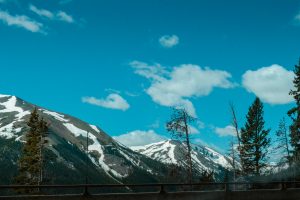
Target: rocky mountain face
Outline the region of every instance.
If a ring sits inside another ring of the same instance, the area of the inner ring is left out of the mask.
[[[131,147],[133,150],[150,158],[165,164],[170,165],[175,165],[180,166],[184,168],[188,166],[186,162],[186,147],[184,143],[174,140],[167,140],[160,142],[151,144],[143,146],[139,146]],[[193,169],[195,173],[201,174],[201,172],[206,171],[211,172],[212,170],[215,174],[217,180],[220,176],[224,174],[224,169],[233,170],[232,159],[219,153],[216,151],[208,147],[197,145],[192,145],[192,157]]]
[[[93,183],[105,183],[146,182],[156,182],[164,178],[164,171],[167,168],[162,164],[138,153],[137,153],[115,141],[102,130],[98,127],[89,124],[70,116],[45,109],[24,101],[14,96],[2,95],[0,97],[0,176],[1,174],[0,184],[9,183],[17,172],[17,162],[21,152],[24,136],[28,129],[26,122],[30,116],[32,110],[37,107],[39,114],[49,125],[49,143],[45,150],[45,162],[46,168],[44,177],[53,183],[84,183],[86,174],[88,174],[89,181]],[[87,135],[88,137],[88,160],[86,157]],[[88,162],[88,171],[86,166],[86,162]]]
[[[28,130],[27,122],[33,109],[37,107],[39,115],[49,124],[48,144],[44,150],[45,168],[44,173],[45,181],[50,184],[65,184],[84,183],[87,175],[89,183],[146,183],[165,182],[173,180],[169,178],[169,165],[174,164],[182,165],[178,162],[184,157],[183,150],[184,146],[177,141],[170,140],[142,147],[136,147],[131,149],[117,142],[98,127],[87,123],[68,115],[48,110],[44,108],[34,105],[14,96],[4,95],[0,95],[0,184],[7,184],[12,183],[13,178],[17,173],[17,166],[24,141],[24,136]],[[206,147],[193,147],[193,160],[198,170],[206,169],[220,171],[230,167],[228,158]],[[88,154],[87,151],[87,140],[88,142]]]

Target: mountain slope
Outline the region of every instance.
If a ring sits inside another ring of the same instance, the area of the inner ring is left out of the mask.
[[[6,176],[6,178],[1,180],[0,183],[8,183],[16,173],[17,167],[17,161],[21,151],[24,135],[28,129],[26,123],[32,110],[37,107],[39,114],[49,125],[49,144],[45,150],[46,158],[46,172],[45,176],[48,177],[49,181],[54,183],[81,183],[85,181],[85,174],[89,173],[89,181],[97,183],[106,183],[129,182],[133,180],[137,182],[156,182],[162,179],[165,168],[163,165],[120,144],[115,141],[98,127],[91,125],[71,116],[55,112],[34,105],[14,96],[4,95],[0,95],[0,171],[1,175]],[[86,141],[88,135],[89,148],[88,159],[89,170],[86,173]]]
[[[158,161],[165,164],[171,165],[173,164],[179,166],[187,167],[187,163],[185,162],[186,158],[186,147],[184,143],[174,140],[168,140],[143,146],[131,147],[133,150],[146,156],[150,158]],[[204,171],[213,171],[214,173],[221,174],[224,172],[224,169],[231,170],[233,169],[230,158],[221,154],[214,150],[208,147],[197,145],[192,145],[192,157],[193,167],[194,171],[200,173]]]

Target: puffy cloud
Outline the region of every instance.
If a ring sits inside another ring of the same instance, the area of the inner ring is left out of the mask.
[[[2,21],[9,26],[15,26],[20,27],[32,32],[36,32],[45,33],[42,29],[43,28],[43,24],[36,21],[32,19],[27,16],[23,15],[16,15],[14,16],[9,13],[6,11],[1,11],[0,9],[0,20]]]
[[[74,23],[74,21],[73,17],[65,12],[61,11],[56,12],[52,12],[48,10],[44,9],[40,9],[33,5],[30,5],[29,8],[31,11],[38,15],[42,17],[49,18],[47,19],[54,20],[63,21],[69,23]]]
[[[175,35],[166,35],[162,36],[159,40],[159,42],[163,47],[167,48],[171,48],[179,44],[179,37]]]
[[[235,128],[233,126],[229,125],[223,128],[216,127],[215,129],[215,133],[216,133],[220,136],[222,137],[227,136],[236,136]]]
[[[165,140],[165,138],[159,135],[154,131],[153,130],[145,131],[140,130],[136,130],[122,135],[113,137],[114,139],[123,144],[130,147],[133,146],[141,146],[153,143],[159,142]]]
[[[293,100],[292,96],[289,95],[289,90],[293,89],[293,85],[294,73],[291,71],[289,71],[281,66],[276,64],[267,67],[263,67],[255,71],[249,70],[244,73],[242,77],[242,84],[249,92],[253,93],[260,98],[263,102],[271,104],[284,104],[291,103]]]
[[[153,101],[163,106],[167,106],[182,107],[186,109],[192,116],[196,116],[196,112],[194,107],[192,103],[188,98],[206,96],[210,94],[215,87],[224,88],[231,88],[235,86],[235,84],[229,81],[231,74],[225,71],[219,70],[213,70],[207,67],[203,68],[197,65],[186,64],[175,67],[171,70],[168,71],[167,69],[159,64],[156,64],[151,66],[146,63],[137,61],[134,61],[129,64],[135,69],[135,73],[148,79],[151,83],[150,87],[146,90],[147,94],[151,96]]]
[[[109,94],[105,99],[98,99],[94,97],[84,97],[82,98],[82,102],[87,103],[98,106],[107,108],[121,110],[126,111],[130,106],[126,100],[118,94],[115,93],[111,93],[113,94]]]

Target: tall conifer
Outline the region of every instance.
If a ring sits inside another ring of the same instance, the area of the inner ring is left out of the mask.
[[[293,160],[295,161],[299,161],[300,153],[300,61],[299,59],[299,64],[295,65],[294,72],[295,75],[293,83],[294,85],[294,90],[291,90],[289,94],[293,96],[296,104],[292,109],[288,111],[288,115],[290,116],[292,120],[292,124],[290,126],[290,131],[291,145],[293,148]]]
[[[25,141],[20,159],[18,165],[18,174],[15,178],[15,183],[22,185],[39,185],[42,181],[42,169],[43,165],[42,150],[43,146],[46,142],[47,123],[42,119],[40,121],[38,113],[36,107],[32,112],[28,121],[27,124],[29,126],[29,130],[25,136]],[[27,192],[34,191],[32,190],[28,190]]]
[[[243,173],[247,175],[260,175],[261,171],[267,164],[266,162],[267,158],[268,148],[270,144],[270,140],[268,136],[270,129],[265,129],[264,126],[265,122],[263,118],[263,105],[258,97],[250,107],[247,116],[246,115],[247,120],[245,126],[241,130],[241,155],[243,163]]]

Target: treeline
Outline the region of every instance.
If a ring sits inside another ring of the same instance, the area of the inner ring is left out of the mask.
[[[287,116],[291,119],[291,123],[288,125],[284,116],[280,121],[276,133],[276,137],[272,142],[273,145],[271,147],[271,139],[269,135],[271,129],[265,127],[265,122],[263,116],[263,105],[258,96],[249,108],[246,118],[246,124],[239,130],[238,122],[236,117],[236,113],[233,105],[230,105],[232,117],[232,125],[235,129],[237,140],[237,144],[232,146],[232,158],[240,163],[240,167],[235,167],[235,174],[245,177],[250,177],[266,175],[268,171],[272,171],[276,167],[276,173],[280,173],[280,170],[288,170],[291,168],[298,171],[293,174],[293,177],[285,177],[286,180],[299,180],[300,152],[300,60],[297,66],[295,64],[294,72],[295,76],[293,82],[294,88],[288,93],[295,99],[295,106],[287,111]],[[270,158],[275,152],[277,156],[280,156],[276,166],[269,164]],[[237,165],[234,161],[232,164],[235,166]]]
[[[275,167],[287,170],[292,167],[295,172],[300,166],[300,59],[298,65],[295,65],[294,72],[295,76],[293,82],[295,88],[288,93],[295,99],[295,106],[286,112],[291,121],[292,122],[288,126],[284,116],[280,121],[276,133],[276,138],[271,141],[270,132],[270,128],[265,127],[264,112],[264,106],[260,99],[257,96],[249,108],[246,117],[246,123],[240,128],[237,118],[236,111],[233,104],[230,104],[230,108],[232,119],[232,126],[235,132],[237,142],[231,142],[230,156],[233,169],[231,180],[235,180],[240,177],[242,178],[251,177],[259,177],[266,174]],[[195,181],[193,167],[191,152],[191,131],[189,127],[189,124],[196,120],[183,108],[175,108],[171,116],[170,120],[166,125],[167,130],[173,136],[186,144],[186,158],[184,162],[188,170],[186,171],[187,177],[184,179],[189,182]],[[270,165],[270,158],[274,152],[281,156],[278,160],[277,166]],[[212,172],[204,171],[199,175],[203,177],[199,180],[213,180]],[[300,173],[294,173],[292,177],[288,177],[288,180],[300,180]],[[223,179],[231,179],[228,176],[228,172],[226,172]]]

